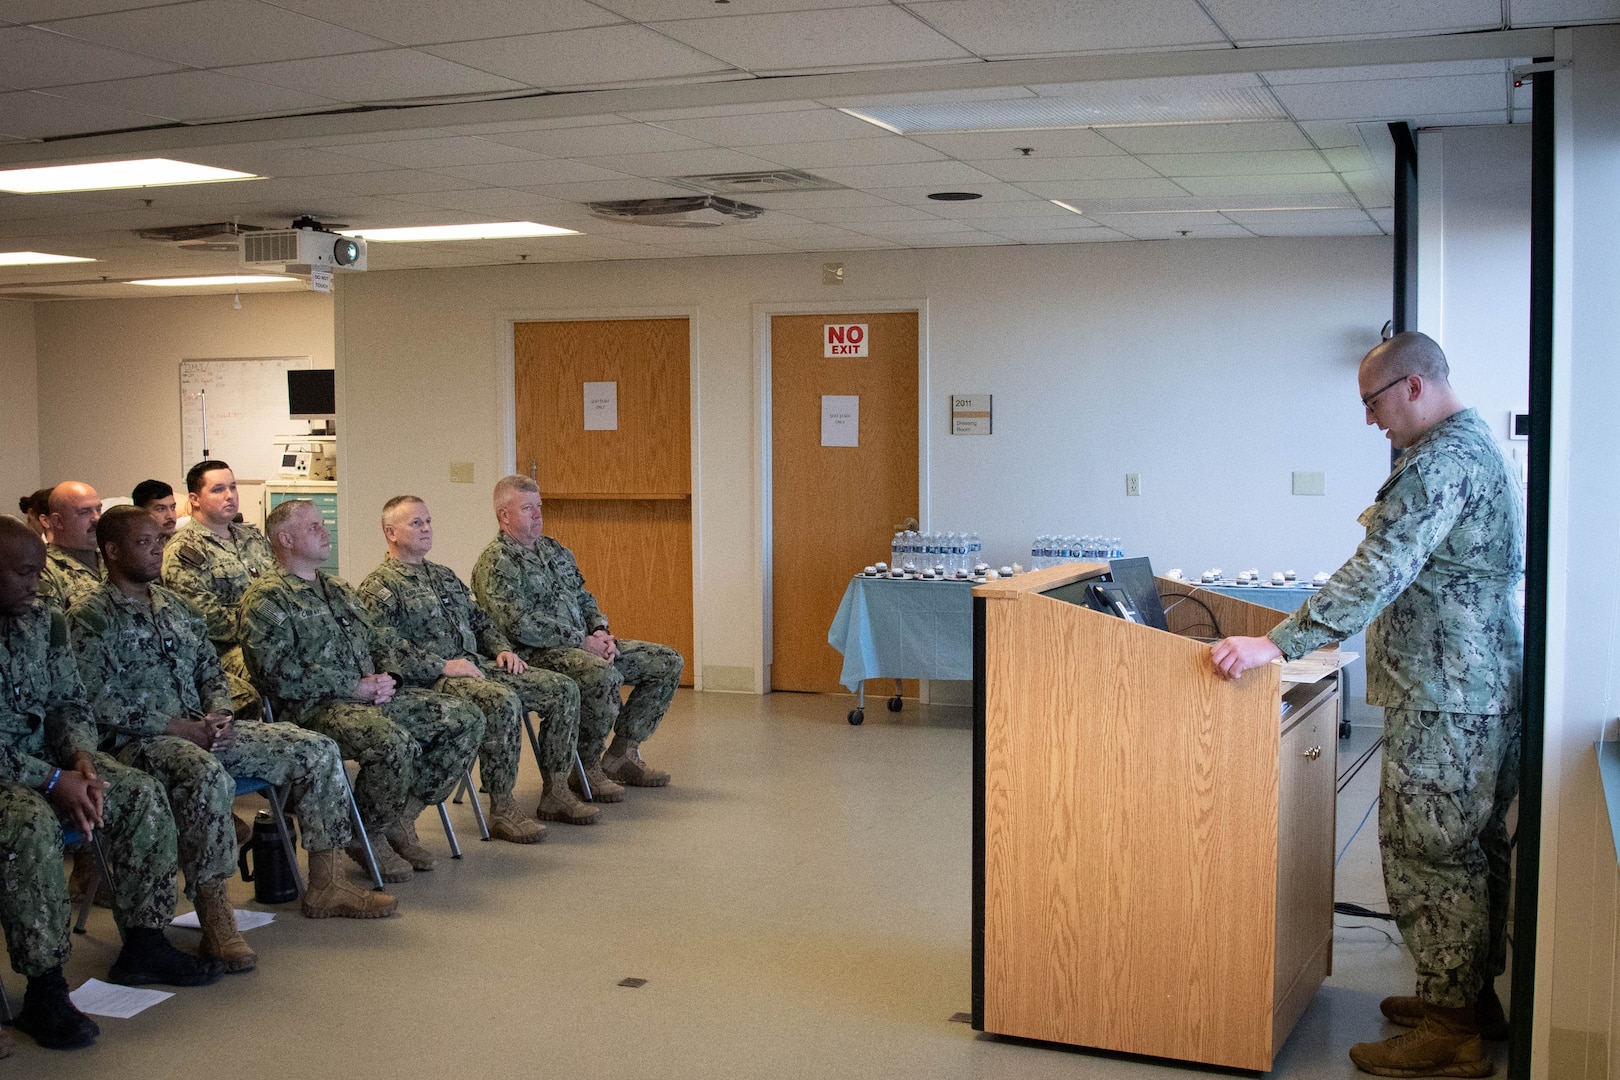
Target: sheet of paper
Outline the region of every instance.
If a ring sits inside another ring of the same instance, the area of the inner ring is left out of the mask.
[[[617,414],[617,382],[584,382],[584,430],[590,431],[594,430],[611,431],[618,429]]]
[[[234,913],[238,929],[244,932],[270,924],[274,919],[274,913],[242,909],[235,909]],[[177,927],[192,929],[200,929],[199,919],[195,910],[172,918],[171,924]]]
[[[1334,674],[1343,667],[1359,658],[1359,654],[1335,650],[1317,650],[1297,660],[1286,662],[1282,665],[1281,677],[1284,682],[1295,683],[1313,683]]]
[[[821,445],[825,447],[858,447],[859,409],[859,398],[855,395],[823,395],[821,399]]]
[[[92,978],[69,995],[74,1006],[83,1013],[110,1018],[127,1019],[173,996],[173,993],[106,983]]]

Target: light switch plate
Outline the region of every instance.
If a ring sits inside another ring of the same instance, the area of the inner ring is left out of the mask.
[[[1317,471],[1294,471],[1292,475],[1292,493],[1297,496],[1309,495],[1316,496],[1325,495],[1325,473]]]

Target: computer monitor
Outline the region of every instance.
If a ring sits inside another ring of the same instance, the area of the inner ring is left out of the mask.
[[[335,401],[335,374],[333,369],[294,369],[287,372],[289,418],[307,420],[331,420],[336,418]]]
[[[1128,602],[1124,607],[1133,610],[1143,624],[1162,630],[1168,629],[1161,598],[1149,558],[1111,560],[1108,570],[1098,572],[1070,583],[1045,591],[1043,595],[1113,614],[1120,614],[1119,610],[1106,595],[1100,597],[1094,586],[1109,586],[1104,592],[1123,591]]]

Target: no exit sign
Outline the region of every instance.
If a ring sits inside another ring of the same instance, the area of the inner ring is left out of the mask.
[[[824,357],[868,357],[868,324],[827,324],[824,328]]]

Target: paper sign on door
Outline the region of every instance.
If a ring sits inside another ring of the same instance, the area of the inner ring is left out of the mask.
[[[584,382],[584,430],[614,431],[618,429],[617,416],[617,382]]]
[[[824,358],[841,357],[868,357],[868,324],[825,324],[824,329]]]
[[[855,395],[823,395],[821,399],[822,414],[821,445],[825,447],[858,447],[858,426],[859,398]]]

